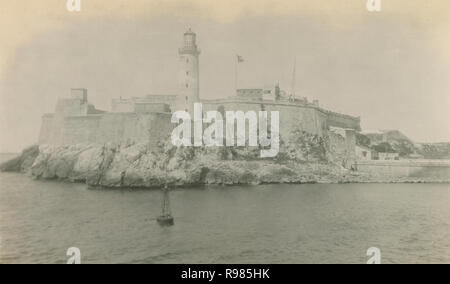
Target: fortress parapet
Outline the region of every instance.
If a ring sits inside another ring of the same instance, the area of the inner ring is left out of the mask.
[[[112,99],[111,104],[111,108],[112,112],[141,112],[144,110],[148,111],[163,112],[171,112],[172,109],[175,109],[177,97],[176,95],[148,95],[144,97],[122,98]]]

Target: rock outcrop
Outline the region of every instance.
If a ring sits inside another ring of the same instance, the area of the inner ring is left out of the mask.
[[[24,150],[23,151],[20,156],[17,157],[4,163],[0,164],[0,171],[5,172],[25,172],[29,170],[34,162],[36,158],[39,154],[39,146],[35,145],[29,147]]]
[[[55,179],[76,182],[84,182],[93,186],[118,187],[143,187],[152,188],[166,185],[177,186],[188,186],[210,184],[232,185],[237,184],[286,183],[308,183],[337,181],[354,173],[342,167],[342,161],[333,161],[333,157],[339,157],[332,154],[329,138],[323,138],[300,131],[293,131],[292,137],[285,141],[281,139],[280,152],[275,159],[263,159],[259,158],[260,148],[253,147],[173,147],[169,138],[155,146],[134,143],[122,144],[107,143],[102,145],[96,144],[83,144],[59,146],[42,145],[27,151],[13,163],[15,167],[5,167],[11,170],[25,171],[35,178],[40,179]]]
[[[165,186],[189,186],[213,184],[228,185],[251,184],[288,183],[339,183],[362,182],[438,182],[434,180],[406,178],[393,178],[349,170],[344,164],[351,164],[351,155],[345,146],[347,142],[345,137],[331,133],[324,138],[298,131],[287,141],[281,139],[280,152],[277,157],[272,159],[259,157],[260,149],[255,147],[174,147],[168,138],[156,146],[135,143],[121,144],[110,143],[102,144],[81,144],[55,147],[47,145],[35,146],[26,149],[21,156],[0,166],[1,171],[16,171],[25,172],[37,179],[51,179],[85,183],[92,186],[140,188],[157,188]]]

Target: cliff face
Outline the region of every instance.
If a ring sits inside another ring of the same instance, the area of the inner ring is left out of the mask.
[[[324,138],[301,131],[295,130],[288,142],[281,139],[280,152],[275,159],[263,159],[259,157],[260,149],[256,147],[183,147],[179,148],[172,146],[170,139],[166,139],[155,146],[146,144],[123,144],[107,143],[102,145],[98,144],[81,144],[65,146],[55,146],[41,145],[34,161],[20,168],[36,178],[49,179],[59,179],[77,182],[85,182],[90,185],[112,187],[160,187],[165,185],[182,186],[205,184],[222,184],[226,185],[241,184],[282,183],[306,183],[334,181],[352,173],[342,167],[342,156],[348,150],[334,151],[346,144],[344,137]],[[338,139],[342,144],[335,144]]]

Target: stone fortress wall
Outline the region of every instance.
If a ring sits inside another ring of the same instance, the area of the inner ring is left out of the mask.
[[[87,89],[72,89],[69,97],[59,99],[54,113],[43,115],[39,144],[48,144],[57,146],[84,143],[105,143],[109,142],[124,143],[147,143],[154,146],[161,138],[168,138],[175,125],[171,123],[171,113],[178,110],[192,110],[193,103],[202,102],[204,112],[211,110],[226,111],[279,111],[280,117],[280,135],[287,140],[294,130],[298,130],[329,139],[345,157],[347,152],[355,153],[354,131],[360,131],[360,118],[337,113],[326,110],[320,107],[318,101],[311,103],[305,98],[298,98],[293,95],[289,96],[276,85],[259,89],[237,89],[235,95],[226,99],[210,100],[200,99],[199,92],[199,76],[198,63],[200,51],[197,46],[195,33],[190,30],[184,34],[182,48],[179,49],[180,69],[180,78],[179,91],[178,95],[152,95],[124,99],[120,98],[112,100],[112,112],[105,112],[97,109],[88,102]],[[336,127],[344,130],[342,135],[333,136],[329,131],[331,127]]]
[[[168,111],[168,105],[160,103],[137,106],[132,112],[103,112],[87,106],[87,95],[85,100],[77,98],[73,88],[71,97],[67,98],[59,99],[56,109],[54,114],[47,114],[43,116],[39,140],[39,144],[46,144],[58,146],[65,145],[72,145],[82,143],[95,143],[102,144],[110,142],[121,143],[126,143],[139,142],[154,145],[161,139],[169,135],[174,126],[170,121],[171,115]]]
[[[202,100],[203,111],[217,110],[230,111],[269,111],[279,111],[280,117],[280,135],[287,137],[295,129],[299,129],[309,133],[318,135],[322,137],[326,134],[330,127],[339,127],[345,129],[351,129],[355,131],[360,131],[360,118],[340,114],[325,110],[315,105],[309,104],[296,104],[285,101],[243,100],[238,100],[231,98],[220,100]]]
[[[171,114],[158,112],[145,114],[123,113],[108,113],[100,115],[94,115],[65,117],[62,121],[56,120],[54,115],[44,115],[42,123],[39,144],[47,144],[56,146],[67,145],[72,145],[84,143],[103,144],[110,142],[119,143],[132,143],[136,142],[149,144],[156,147],[156,143],[162,139],[167,138],[171,131],[174,125],[170,123]]]
[[[113,112],[106,112],[98,110],[88,103],[87,96],[78,97],[78,89],[73,89],[69,98],[59,98],[55,113],[43,115],[39,144],[46,144],[58,146],[65,145],[74,145],[83,143],[102,144],[112,142],[121,144],[142,143],[149,145],[150,149],[169,137],[173,129],[177,125],[171,123],[171,113],[177,110],[174,96],[148,96],[140,98],[124,99],[113,99],[112,104]],[[311,104],[304,101],[292,102],[284,100],[260,100],[232,97],[227,99],[211,100],[201,100],[203,112],[214,110],[222,112],[227,111],[279,111],[280,117],[280,134],[283,139],[288,139],[295,129],[329,139],[329,149],[335,161],[345,167],[350,167],[355,159],[355,132],[360,131],[359,118],[331,112],[321,108],[316,104]],[[87,94],[87,90],[82,91]]]

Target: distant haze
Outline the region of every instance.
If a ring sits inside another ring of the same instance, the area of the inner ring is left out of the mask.
[[[58,97],[68,96],[70,87],[88,88],[89,101],[101,109],[109,110],[111,98],[139,96],[150,94],[177,94],[177,51],[181,44],[182,34],[190,27],[196,32],[200,49],[200,96],[204,98],[216,98],[234,95],[235,57],[239,53],[246,61],[239,64],[239,87],[258,87],[279,82],[282,89],[291,92],[292,72],[295,57],[297,63],[295,91],[297,95],[319,100],[325,108],[361,117],[363,130],[398,129],[414,141],[423,142],[450,141],[450,1],[382,0],[382,12],[370,14],[366,9],[365,0],[337,1],[262,0],[238,1],[164,1],[82,0],[82,12],[70,13],[65,9],[65,0],[25,1],[3,1],[0,5],[0,114],[0,152],[15,152],[37,141],[42,114],[53,111]]]

